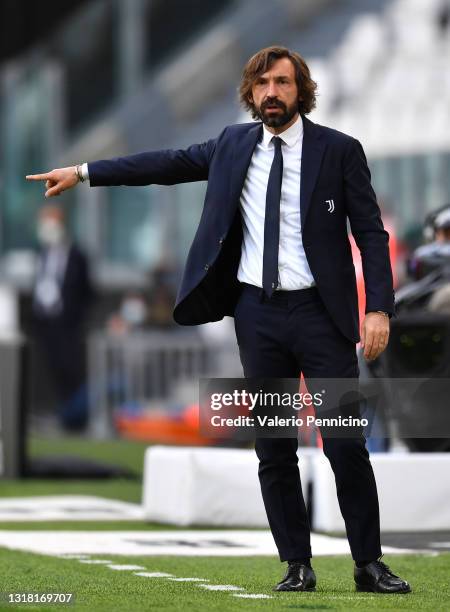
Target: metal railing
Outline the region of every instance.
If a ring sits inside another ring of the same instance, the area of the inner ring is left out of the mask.
[[[103,438],[114,435],[113,416],[115,411],[126,406],[140,410],[142,406],[158,401],[164,409],[178,384],[210,375],[216,368],[216,348],[206,343],[199,332],[174,330],[137,332],[117,337],[104,332],[95,332],[88,338],[88,380],[90,409],[89,430],[92,436]]]

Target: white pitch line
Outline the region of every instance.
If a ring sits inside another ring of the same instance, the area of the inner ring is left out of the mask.
[[[444,551],[429,551],[425,552],[422,552],[421,555],[424,556],[429,556],[433,557],[438,556],[443,552],[446,552]]]
[[[74,559],[78,560],[82,559],[86,559],[90,556],[86,554],[60,554],[62,555],[57,555],[58,558],[65,559]]]
[[[324,599],[332,599],[341,600],[346,599],[356,601],[365,601],[369,599],[377,599],[379,602],[379,598],[374,596],[375,595],[370,595],[364,596],[362,592],[355,592],[353,596],[337,595],[328,595],[321,593],[321,598]]]
[[[145,567],[137,565],[117,564],[111,564],[106,566],[109,568],[115,570],[123,571],[128,570],[145,570]]]
[[[246,590],[242,587],[238,587],[234,585],[217,585],[201,584],[196,585],[198,586],[205,589],[213,591],[235,591]]]
[[[211,530],[133,531],[59,531],[53,532],[0,530],[0,547],[56,556],[70,554],[106,558],[112,555],[146,557],[160,555],[218,557],[223,556],[276,555],[276,548],[270,530],[257,530],[253,531],[243,530]],[[334,538],[318,534],[312,534],[312,547],[315,556],[324,555],[350,554],[348,542],[345,538]],[[412,551],[384,547],[385,554],[395,552],[405,554]]]
[[[236,593],[232,593],[232,596],[241,598],[258,599],[266,599],[273,598],[272,596],[264,594],[250,594]]]
[[[110,564],[114,563],[110,560],[98,559],[79,559],[79,562],[85,564]]]
[[[162,572],[135,572],[135,575],[144,577],[155,578],[168,578],[173,576],[173,574]]]
[[[172,578],[167,578],[172,581],[183,582],[207,582],[210,580],[208,579],[192,577],[180,578],[174,577]]]

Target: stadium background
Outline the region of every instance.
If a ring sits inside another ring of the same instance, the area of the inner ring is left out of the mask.
[[[349,133],[363,142],[386,227],[391,231],[395,280],[399,288],[408,283],[406,263],[413,250],[422,243],[425,217],[450,201],[450,4],[443,0],[82,0],[61,3],[2,0],[0,6],[0,275],[2,346],[0,351],[3,389],[12,381],[15,391],[3,398],[1,502],[26,497],[65,494],[89,495],[141,504],[144,454],[149,444],[204,446],[212,442],[197,436],[195,407],[199,376],[241,376],[230,321],[189,331],[173,328],[165,317],[200,216],[206,184],[196,183],[168,187],[76,189],[61,196],[71,234],[89,258],[95,298],[85,325],[86,387],[90,418],[84,433],[65,432],[58,424],[54,386],[33,339],[32,293],[36,267],[36,216],[44,202],[42,186],[25,182],[24,175],[80,162],[158,148],[179,148],[216,136],[226,124],[250,120],[238,105],[236,89],[244,62],[257,49],[277,42],[299,51],[306,59],[319,86],[318,105],[310,119]],[[448,569],[449,525],[439,533],[386,535],[385,544],[443,553],[428,558],[426,571],[420,556],[401,557],[403,565],[418,580],[421,573],[437,571],[442,589],[437,600],[420,587],[416,607],[448,605],[448,582],[442,577]],[[92,519],[81,523],[62,515],[56,520],[17,522],[6,506],[0,516],[0,529],[162,529],[162,523],[119,517],[115,523]],[[118,334],[114,322],[127,295],[148,300],[162,284],[166,293],[162,322],[127,327]],[[337,567],[331,556],[319,561],[336,598],[331,606],[363,605],[344,598],[350,594],[340,587],[339,576],[350,575],[350,564]],[[217,581],[239,581],[239,569],[246,559],[220,561],[211,557],[199,572],[211,571]],[[278,569],[277,561],[253,558],[256,590],[267,589]],[[40,558],[3,549],[2,558],[14,568],[25,562],[30,569],[44,566]],[[190,586],[181,596],[168,593],[169,600],[180,597],[198,607],[208,605]],[[104,587],[94,606],[106,605],[110,581],[92,568]],[[78,567],[63,585],[88,584],[89,574],[78,575]],[[167,556],[157,566],[162,571],[186,567]],[[407,454],[412,447],[399,438],[389,449]],[[168,606],[162,586],[157,587],[158,603]],[[7,580],[26,588],[13,570]],[[224,606],[219,594],[210,595],[210,602]],[[448,351],[439,356],[441,366],[450,360]],[[24,589],[45,591],[45,582]],[[219,446],[238,445],[224,439]],[[449,449],[432,444],[432,451]]]

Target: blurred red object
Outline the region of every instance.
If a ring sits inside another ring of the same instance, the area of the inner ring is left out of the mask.
[[[137,415],[131,415],[124,412],[118,413],[114,419],[115,427],[122,436],[129,439],[167,444],[182,445],[192,445],[209,446],[216,445],[220,440],[202,435],[199,430],[199,404],[192,404],[183,409],[180,413],[175,415],[162,411],[143,412]]]
[[[363,274],[361,256],[358,248],[352,235],[349,235],[356,275],[359,310],[360,321],[362,321],[365,315],[365,308],[366,304],[364,279]],[[389,234],[389,245],[391,265],[393,274],[393,278],[394,288],[396,288],[398,283],[397,274],[397,263],[399,248],[399,246],[395,231],[394,222],[388,217],[383,218],[384,227]]]

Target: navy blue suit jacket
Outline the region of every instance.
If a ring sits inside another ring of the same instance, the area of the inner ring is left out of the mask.
[[[366,293],[366,312],[380,310],[394,314],[394,295],[388,243],[389,237],[383,226],[363,148],[357,140],[343,133],[314,123],[302,116],[304,125],[301,171],[300,207],[303,244],[308,262],[319,292],[331,317],[344,335],[356,343],[359,339],[359,323],[356,281],[347,228],[348,218],[352,233],[361,252]],[[88,163],[91,186],[160,184],[164,185],[207,180],[208,184],[201,219],[189,253],[174,310],[174,320],[183,325],[194,325],[222,319],[224,315],[233,315],[240,288],[237,276],[242,240],[242,225],[239,200],[253,151],[262,133],[262,123],[246,123],[226,127],[217,138],[182,150],[164,150],[147,152],[120,158]],[[326,200],[333,200],[334,209],[329,212],[332,207]]]

